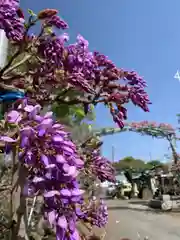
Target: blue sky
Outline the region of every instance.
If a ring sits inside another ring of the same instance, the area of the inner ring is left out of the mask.
[[[146,120],[160,122],[167,122],[177,127],[177,120],[176,115],[180,110],[180,82],[173,77],[180,66],[180,0],[175,0],[171,1],[165,0],[153,0],[149,1],[139,0],[88,0],[49,0],[38,1],[33,0],[29,1],[21,0],[21,4],[22,8],[30,8],[36,12],[44,8],[56,8],[60,11],[60,15],[67,21],[70,27],[69,33],[72,41],[74,41],[77,34],[80,33],[89,41],[91,50],[97,50],[108,56],[119,67],[131,70],[135,70],[146,79],[148,86],[148,93],[153,104],[150,107],[150,113],[146,113],[132,105],[128,105],[128,121],[139,121]],[[111,159],[111,154],[112,144],[115,148],[115,161],[127,156],[132,156],[146,160],[153,159],[159,159],[163,160],[163,156],[168,153],[168,145],[166,141],[153,139],[150,137],[140,136],[135,133],[126,133],[105,137],[104,139],[103,154]],[[115,126],[111,119],[110,115],[103,106],[97,106],[96,127]]]

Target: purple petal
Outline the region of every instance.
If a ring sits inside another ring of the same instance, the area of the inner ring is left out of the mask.
[[[62,156],[64,155],[56,155],[56,161],[59,163],[65,163],[66,161],[64,157]]]
[[[45,119],[41,122],[41,125],[52,125],[53,121],[53,119],[49,118]]]
[[[67,229],[68,224],[66,219],[65,216],[62,216],[58,218],[58,222],[57,222],[59,227],[61,227],[63,229]]]
[[[61,127],[62,125],[57,123],[58,124],[54,124],[52,127],[52,128],[57,129]]]
[[[43,182],[44,180],[44,178],[40,177],[34,177],[33,181],[31,182],[36,183]]]
[[[66,152],[70,154],[74,153],[74,150],[71,148],[67,146],[63,146],[63,148]]]
[[[57,143],[59,143],[63,142],[63,138],[61,136],[57,135],[53,137],[53,141]]]
[[[70,203],[69,197],[63,197],[62,196],[61,201],[64,205],[66,205]],[[72,204],[72,201],[71,202]],[[76,202],[77,204],[77,201]]]
[[[58,226],[56,228],[56,240],[63,240],[61,239],[66,240],[67,238],[66,236],[65,238],[66,231]]]
[[[51,226],[54,225],[56,219],[56,215],[55,211],[51,211],[50,213],[49,211],[47,215],[48,219],[48,220]]]
[[[41,109],[41,107],[42,106],[38,105],[33,106],[32,111],[30,106],[29,108],[29,106],[31,105],[28,105],[28,109],[26,105],[26,109],[29,110],[26,112],[29,112],[29,116],[30,118],[35,120],[38,121],[39,119],[37,113],[38,115]],[[43,118],[39,116],[42,120]]]
[[[29,139],[26,135],[25,137],[22,137],[21,140],[20,147],[23,148],[28,145],[29,141]]]
[[[69,146],[67,147],[75,148],[75,144],[71,141],[64,141],[64,143],[63,141],[64,145]]]
[[[22,117],[22,115],[17,111],[14,110],[10,111],[7,115],[7,122],[12,123],[17,123],[21,121]]]
[[[12,143],[18,141],[16,140],[15,140],[7,136],[1,136],[0,139],[0,141]]]
[[[43,155],[41,155],[41,162],[46,166],[50,165],[49,164],[49,158],[47,156]]]
[[[21,132],[21,134],[28,136],[29,136],[35,133],[35,130],[31,127],[24,127],[26,128],[22,128],[20,132]]]
[[[63,137],[67,135],[67,133],[61,130],[56,130],[56,133],[59,135],[63,136]]]
[[[63,174],[66,176],[73,176],[73,177],[77,174],[77,170],[75,166],[69,166],[68,164],[64,164],[63,166],[63,170],[67,173]]]
[[[71,192],[72,196],[81,196],[84,192],[84,190],[80,189],[73,189]]]
[[[24,108],[25,111],[28,112],[32,112],[34,110],[34,106],[32,105],[26,105]]]
[[[52,169],[56,168],[56,165],[54,164],[50,164],[46,166],[46,169]]]
[[[46,129],[41,128],[40,130],[39,128],[38,136],[41,137],[45,135],[46,131]]]
[[[78,232],[76,228],[71,236],[70,235],[70,240],[80,240],[80,237]]]
[[[49,191],[45,193],[44,192],[44,197],[49,198],[50,197],[54,197],[56,195],[60,195],[59,191],[55,190],[51,190],[53,191]]]
[[[27,151],[25,155],[24,160],[26,164],[33,164],[34,163],[33,159],[34,161],[33,153],[31,151]]]
[[[71,196],[71,192],[67,189],[62,189],[60,192],[61,196],[66,197],[70,197]]]
[[[84,161],[78,158],[74,158],[73,160],[76,166],[77,165],[79,167],[85,166],[84,165]]]
[[[69,218],[71,219],[68,219],[68,223],[70,231],[73,232],[75,231],[75,222],[73,218]]]
[[[33,116],[33,119],[39,123],[42,122],[43,119],[44,118],[38,115],[34,115],[36,116]]]

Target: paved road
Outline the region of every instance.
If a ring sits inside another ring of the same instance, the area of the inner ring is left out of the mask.
[[[137,210],[129,209],[128,205],[126,201],[114,200],[110,200],[112,201],[107,201],[109,208],[109,222],[107,228],[107,234],[104,240],[119,240],[123,237],[131,238],[129,239],[134,240],[139,240],[139,239],[143,240],[147,235],[149,240],[180,240],[180,215],[173,215],[153,212],[140,210],[138,206],[136,209]],[[142,237],[138,238],[138,233]],[[132,209],[132,204],[131,207]]]

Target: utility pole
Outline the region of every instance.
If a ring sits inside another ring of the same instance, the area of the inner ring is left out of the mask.
[[[150,161],[152,161],[152,156],[150,151],[149,154]]]
[[[115,160],[115,148],[116,147],[112,146],[112,160],[113,164]]]

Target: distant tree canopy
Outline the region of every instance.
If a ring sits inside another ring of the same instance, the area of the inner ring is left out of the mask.
[[[140,159],[136,159],[131,156],[128,156],[122,159],[117,162],[113,163],[114,166],[117,171],[119,171],[132,168],[133,169],[136,171],[141,170],[150,169],[155,166],[159,166],[164,168],[165,166],[165,164],[164,164],[158,160],[154,160],[147,162],[144,161]]]

